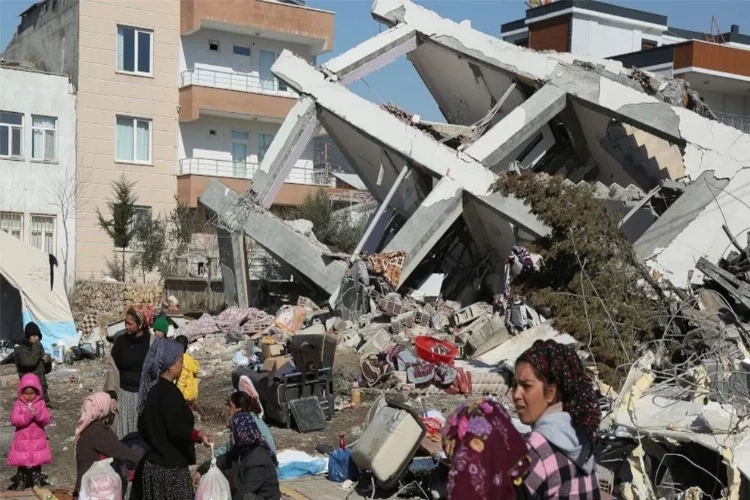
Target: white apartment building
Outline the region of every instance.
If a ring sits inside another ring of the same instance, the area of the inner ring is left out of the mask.
[[[67,76],[0,65],[0,167],[0,229],[26,242],[55,256],[66,273],[68,285],[72,284],[75,278],[76,198],[78,194],[76,180],[76,96]]]

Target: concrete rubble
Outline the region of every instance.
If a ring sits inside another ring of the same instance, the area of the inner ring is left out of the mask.
[[[512,174],[564,180],[564,185],[582,187],[617,220],[645,281],[650,283],[659,317],[656,340],[634,348],[641,356],[620,369],[618,382],[600,380],[596,361],[585,343],[577,344],[601,394],[605,415],[596,458],[606,487],[616,497],[682,498],[700,491],[713,497],[738,498],[750,474],[746,418],[750,405],[750,226],[750,136],[716,121],[712,112],[684,82],[624,68],[619,62],[527,50],[474,30],[466,23],[455,23],[407,0],[375,0],[371,16],[387,29],[318,68],[287,51],[273,65],[273,74],[300,95],[263,160],[247,193],[238,193],[212,180],[199,202],[219,220],[225,283],[244,316],[235,329],[265,344],[288,344],[293,336],[313,332],[335,339],[338,351],[357,352],[364,385],[407,394],[490,394],[506,399],[514,360],[539,337],[573,344],[577,339],[555,327],[555,311],[533,306],[510,290],[518,275],[538,273],[546,264],[534,246],[553,234],[523,199],[503,195],[493,187]],[[292,166],[320,126],[336,143],[378,206],[355,253],[342,255],[315,240],[310,228],[296,229],[268,210]],[[273,315],[249,307],[249,290],[237,241],[250,237],[290,269],[321,307],[309,300]],[[435,124],[394,106],[374,104],[351,92],[347,86],[406,54],[448,122]],[[200,327],[212,334],[222,330],[218,318],[207,317]]]

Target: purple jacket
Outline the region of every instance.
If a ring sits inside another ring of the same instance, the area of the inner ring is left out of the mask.
[[[16,429],[8,457],[8,465],[14,467],[35,467],[47,464],[52,461],[52,456],[45,433],[44,428],[51,421],[51,415],[42,397],[42,388],[39,379],[35,374],[30,373],[23,376],[18,387],[18,399],[15,403],[10,417],[11,423]],[[37,391],[37,395],[31,404],[28,404],[22,394],[25,389],[31,387]],[[31,412],[35,409],[35,414]]]

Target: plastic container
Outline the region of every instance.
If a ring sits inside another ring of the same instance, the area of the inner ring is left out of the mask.
[[[359,406],[361,403],[361,394],[358,382],[353,382],[351,390],[351,402],[354,407]]]
[[[452,365],[455,358],[459,352],[457,347],[447,342],[441,341],[435,338],[427,336],[420,336],[415,339],[416,353],[420,358],[431,363],[444,363]],[[440,354],[432,351],[439,346],[447,351],[445,354]]]

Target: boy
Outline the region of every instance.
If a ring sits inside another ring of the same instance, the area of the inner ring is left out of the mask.
[[[154,321],[152,328],[154,335],[161,338],[165,338],[168,336],[169,328],[169,322],[165,316],[158,316]]]
[[[177,383],[178,387],[182,393],[191,410],[195,411],[194,405],[198,395],[198,374],[200,370],[200,365],[191,355],[187,353],[188,341],[187,337],[183,335],[179,335],[174,340],[183,345],[184,354],[183,359],[183,368]]]
[[[49,398],[46,374],[50,372],[52,367],[50,356],[44,352],[44,349],[41,343],[42,334],[38,325],[33,322],[29,322],[25,327],[24,334],[25,338],[14,348],[14,359],[19,378],[28,373],[33,373],[40,379],[43,394],[43,398],[48,408],[52,408]]]

